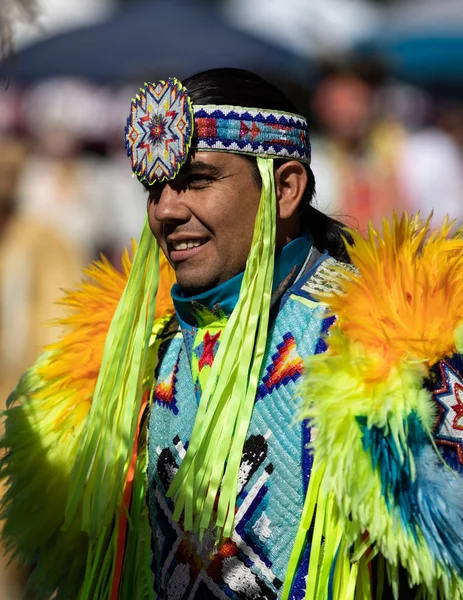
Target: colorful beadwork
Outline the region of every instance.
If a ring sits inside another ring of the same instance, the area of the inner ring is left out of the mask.
[[[271,357],[272,361],[265,371],[267,371],[257,392],[257,399],[261,399],[282,385],[286,385],[290,381],[295,382],[301,376],[303,368],[303,362],[297,352],[296,341],[290,331],[283,336],[283,341],[277,345],[277,352]]]
[[[310,163],[310,147],[307,122],[303,117],[277,111],[269,111],[252,108],[226,107],[208,105],[194,107],[195,121],[195,129],[191,147],[200,150],[218,150],[272,157],[293,158]]]
[[[461,374],[462,360],[460,355],[455,355],[454,357],[440,362],[435,366],[433,370],[436,377],[436,382],[432,390],[434,399],[436,403],[437,413],[435,428],[435,440],[438,445],[445,446],[453,448],[456,452],[459,463],[463,465],[463,380]]]
[[[175,78],[155,83],[146,83],[144,88],[140,88],[140,95],[133,99],[130,112],[125,130],[125,147],[132,164],[132,169],[141,181],[145,181],[149,184],[175,177],[182,165],[186,162],[192,135],[193,123],[193,112],[191,102],[185,89]]]
[[[140,95],[133,99],[125,131],[125,145],[134,172],[140,180],[150,185],[158,181],[173,179],[188,159],[189,150],[208,151],[223,151],[274,158],[291,158],[310,163],[310,146],[307,122],[303,117],[288,113],[250,108],[210,105],[193,106],[185,88],[175,79],[168,79],[167,82],[147,83],[140,90]]]
[[[177,399],[176,394],[177,374],[179,365],[177,360],[172,372],[167,379],[158,383],[155,388],[153,396],[153,401],[162,406],[169,408],[175,415],[178,414]]]
[[[277,600],[281,597],[283,580],[311,469],[311,455],[306,445],[311,440],[308,425],[295,425],[296,391],[302,366],[301,355],[311,354],[320,344],[320,333],[326,334],[327,326],[324,306],[314,303],[310,306],[297,300],[291,293],[272,324],[270,337],[263,363],[267,368],[262,370],[260,382],[264,397],[257,396],[249,431],[244,444],[238,477],[237,498],[234,527],[230,537],[219,542],[214,529],[205,530],[204,536],[183,530],[182,523],[173,519],[174,503],[165,495],[187,451],[198,408],[198,399],[195,392],[196,376],[211,370],[206,363],[199,372],[199,361],[213,363],[215,351],[221,342],[221,321],[227,319],[218,305],[208,313],[205,306],[194,313],[197,324],[195,343],[190,343],[186,329],[182,329],[181,336],[173,339],[160,363],[158,380],[169,382],[175,365],[179,364],[177,375],[178,415],[157,402],[153,404],[150,416],[148,481],[150,516],[152,525],[152,564],[155,592],[160,597],[178,600],[206,599],[241,600],[256,598],[263,600]],[[304,597],[307,561],[302,565],[300,582],[294,588],[294,598]],[[200,337],[202,327],[206,332]]]

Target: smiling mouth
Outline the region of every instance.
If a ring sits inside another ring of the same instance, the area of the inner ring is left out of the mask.
[[[198,247],[205,244],[204,243],[208,240],[184,240],[186,241],[173,242],[171,243],[173,251],[177,251],[190,249]]]
[[[178,262],[183,261],[193,256],[197,253],[201,251],[202,247],[210,240],[205,238],[206,239],[193,239],[189,240],[173,241],[168,243],[170,259],[174,262]]]

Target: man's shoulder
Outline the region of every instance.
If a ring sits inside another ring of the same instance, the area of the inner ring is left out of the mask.
[[[313,302],[319,302],[322,295],[340,292],[342,287],[340,282],[347,272],[355,272],[355,266],[338,261],[327,253],[321,253],[314,248],[312,259],[292,286],[289,291],[289,295],[300,297]]]

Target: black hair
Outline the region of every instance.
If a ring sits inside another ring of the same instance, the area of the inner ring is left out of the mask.
[[[292,101],[276,86],[259,76],[247,70],[231,68],[222,68],[204,71],[185,79],[182,83],[186,88],[193,104],[213,104],[239,106],[283,111],[293,113],[299,113]],[[317,210],[312,204],[315,192],[315,179],[311,168],[305,164],[308,177],[308,183],[301,203],[303,227],[309,231],[313,238],[315,247],[322,252],[326,251],[336,259],[345,262],[350,262],[345,246],[343,238],[350,238],[343,225],[338,221]],[[255,167],[257,180],[260,180],[255,159],[250,158]]]

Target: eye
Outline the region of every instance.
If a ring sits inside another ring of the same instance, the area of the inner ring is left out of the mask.
[[[197,189],[201,189],[206,187],[214,181],[214,178],[209,175],[203,174],[196,174],[188,177],[186,181],[186,185],[190,188]]]

